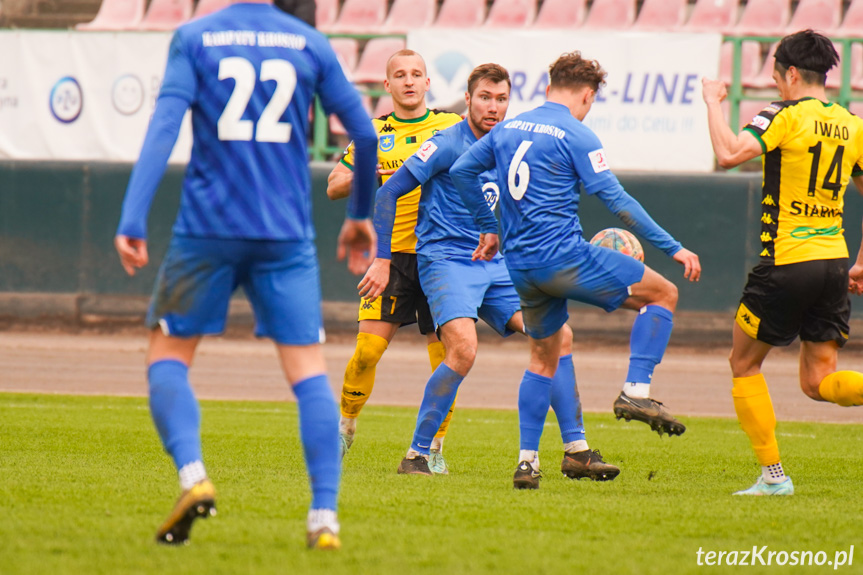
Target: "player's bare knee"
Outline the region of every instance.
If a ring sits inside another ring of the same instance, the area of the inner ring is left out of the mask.
[[[475,361],[477,349],[476,345],[466,342],[459,342],[459,344],[447,348],[445,363],[453,370],[462,375],[466,375],[473,365]]]

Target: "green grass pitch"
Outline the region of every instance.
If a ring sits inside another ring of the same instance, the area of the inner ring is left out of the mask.
[[[152,536],[179,493],[174,471],[153,429],[145,399],[4,394],[0,395],[0,574],[20,574],[245,573],[409,574],[512,573],[684,573],[729,572],[735,568],[699,566],[697,552],[747,550],[766,545],[772,551],[824,551],[827,559],[855,544],[854,564],[836,570],[849,573],[863,569],[863,532],[860,487],[863,482],[863,437],[860,426],[780,422],[778,430],[783,459],[798,492],[791,498],[733,498],[730,492],[750,486],[759,472],[747,440],[735,420],[683,418],[689,429],[683,437],[660,438],[641,423],[617,421],[609,414],[586,415],[590,444],[623,470],[613,482],[571,481],[560,475],[561,441],[551,414],[543,437],[541,455],[544,478],[539,492],[517,492],[510,487],[519,445],[516,412],[466,409],[457,410],[445,448],[452,475],[432,478],[399,476],[394,472],[409,443],[417,410],[367,406],[359,422],[357,440],[345,460],[340,503],[343,549],[336,553],[313,553],[303,547],[309,492],[298,436],[297,413],[293,403],[202,402],[204,453],[209,472],[218,489],[218,517],[196,523],[189,547],[158,547]],[[773,566],[746,567],[745,573],[825,572],[834,568]]]

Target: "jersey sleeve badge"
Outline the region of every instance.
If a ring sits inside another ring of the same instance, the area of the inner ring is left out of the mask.
[[[607,162],[607,158],[603,148],[588,153],[588,157],[595,173],[600,173],[610,169]]]
[[[419,159],[425,163],[427,163],[430,158],[438,148],[436,144],[431,141],[427,141],[419,149],[416,154],[419,158]]]

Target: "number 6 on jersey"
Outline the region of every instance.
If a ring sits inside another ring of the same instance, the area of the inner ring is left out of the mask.
[[[533,142],[525,140],[521,142],[513,157],[508,170],[508,188],[511,196],[517,201],[522,199],[527,190],[530,177],[530,168],[526,161],[522,160],[528,150]]]

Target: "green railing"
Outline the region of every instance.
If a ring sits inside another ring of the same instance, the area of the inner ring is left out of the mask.
[[[742,64],[742,46],[744,41],[756,41],[764,43],[772,43],[780,40],[782,36],[725,36],[723,40],[731,42],[733,46],[732,79],[728,97],[730,108],[729,124],[736,131],[740,129],[739,106],[742,100],[765,100],[765,91],[752,89],[744,90],[741,76]],[[851,45],[856,42],[863,42],[863,38],[855,39],[847,38],[831,39],[836,44],[841,44],[841,79],[837,97],[835,101],[844,107],[855,101],[863,101],[863,95],[853,95],[851,87]],[[771,94],[766,98],[773,99],[778,99],[778,94],[774,87]]]
[[[311,150],[311,160],[321,161],[341,152],[343,148],[339,146],[330,146],[329,141],[329,121],[318,99],[316,98],[314,116],[313,139]],[[406,38],[406,34],[328,34],[328,38],[353,38],[361,41],[376,38]],[[367,87],[361,87],[360,92],[373,98],[387,94],[385,90]]]

